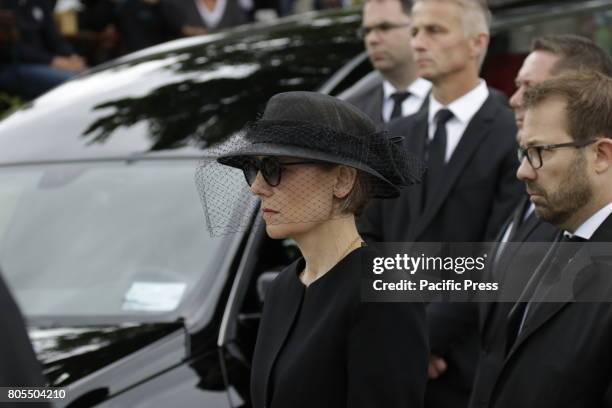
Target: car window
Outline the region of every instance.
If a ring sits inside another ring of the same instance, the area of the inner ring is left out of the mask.
[[[197,286],[206,285],[214,276],[214,264],[225,255],[223,237],[211,238],[207,232],[201,204],[194,182],[195,161],[160,161],[59,164],[35,166],[22,166],[0,169],[0,266],[26,316],[113,316],[166,313],[177,309],[185,297]]]

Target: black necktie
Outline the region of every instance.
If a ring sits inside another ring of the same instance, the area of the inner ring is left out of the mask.
[[[393,109],[391,113],[390,120],[397,118],[402,116],[402,105],[405,100],[410,96],[410,92],[396,92],[392,94],[391,93],[390,98],[394,101]]]
[[[529,282],[529,288],[525,289],[530,291],[529,297],[533,297],[538,284],[551,269],[562,270],[579,249],[579,245],[566,246],[562,246],[563,243],[575,243],[586,242],[585,239],[574,235],[570,237],[567,233],[562,233],[555,242],[549,253],[545,258],[537,269],[538,273],[534,280]],[[507,345],[506,349],[508,352],[520,333],[522,324],[527,307],[532,301],[526,301],[517,303],[516,307],[508,318],[508,322]]]
[[[446,123],[454,116],[450,110],[446,109],[441,109],[436,113],[435,118],[436,128],[433,139],[429,143],[427,147],[427,176],[423,188],[423,210],[426,204],[430,201],[436,188],[439,184],[442,178],[445,162],[447,139]]]

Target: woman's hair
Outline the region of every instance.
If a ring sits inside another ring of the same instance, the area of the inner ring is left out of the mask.
[[[341,213],[349,213],[358,216],[361,214],[366,204],[372,197],[372,183],[370,179],[370,176],[358,170],[353,187],[348,195],[341,199],[339,209]]]
[[[352,214],[359,216],[367,203],[373,196],[373,186],[372,184],[374,181],[371,176],[361,171],[356,170],[356,175],[352,189],[345,197],[337,199],[338,205],[338,209],[341,214]],[[330,171],[340,165],[333,163],[321,163],[322,167],[326,170]]]

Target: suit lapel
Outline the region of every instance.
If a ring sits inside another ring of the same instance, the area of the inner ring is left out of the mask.
[[[383,115],[382,114],[384,98],[383,88],[382,83],[374,88],[371,95],[365,95],[367,104],[363,112],[372,118],[376,118],[377,123],[384,123]]]
[[[532,213],[524,222],[517,227],[513,229],[512,233],[508,240],[512,244],[505,247],[496,265],[496,275],[498,278],[502,277],[506,277],[505,271],[511,264],[520,247],[520,243],[524,243],[529,236],[538,225],[540,220]],[[513,222],[517,221],[516,217],[514,217]],[[522,210],[520,216],[525,212]]]
[[[506,278],[505,272],[511,264],[521,245],[525,240],[537,226],[539,221],[532,213],[517,229],[515,229],[509,238],[510,245],[506,245],[503,250],[502,254],[500,254],[499,259],[494,266],[496,274],[496,279],[500,280],[499,284],[503,285],[502,277]],[[483,334],[492,311],[497,305],[492,302],[485,302],[482,307],[483,311],[481,318],[481,324],[482,332]],[[503,236],[496,241],[498,242],[494,247],[494,255],[499,249],[499,242]],[[504,229],[502,229],[502,235],[505,231],[509,224],[510,220]],[[513,217],[512,222],[516,222],[516,218]]]
[[[425,143],[428,130],[428,121],[427,123],[428,110],[424,110],[416,114],[415,115],[410,135],[405,141],[409,151],[413,152],[416,156],[420,158],[424,157]],[[421,217],[421,208],[423,189],[423,184],[419,182],[419,184],[409,187],[409,191],[407,191],[409,203],[409,210],[410,220],[419,220]],[[414,228],[410,228],[406,241],[414,241],[416,236]]]
[[[509,217],[495,238],[495,243],[492,247],[488,255],[489,262],[487,268],[487,279],[492,282],[496,279],[493,278],[493,268],[497,267],[500,262],[495,263],[495,256],[500,249],[501,242],[507,229],[513,221],[514,217]],[[480,309],[479,318],[479,326],[481,335],[484,336],[485,332],[485,326],[494,305],[494,302],[480,302],[479,305]]]
[[[403,136],[402,147],[420,159],[424,156],[425,143],[427,132],[427,120],[428,110],[423,110],[410,116],[396,119],[390,122],[387,127],[391,136]],[[418,220],[421,216],[421,197],[423,192],[421,183],[402,188],[401,199],[389,200],[388,205],[389,210],[393,209],[393,213],[407,211],[409,212],[409,220]],[[402,237],[401,241],[409,242],[414,240],[414,229],[409,227],[406,233],[398,233],[397,235]],[[404,208],[407,201],[408,209]],[[396,222],[394,227],[398,227]],[[393,225],[390,229],[394,229]]]
[[[513,241],[518,242],[523,242],[534,230],[539,225],[540,221],[537,217],[533,211],[523,223],[520,228],[516,231],[516,235],[513,237]]]
[[[430,204],[422,215],[416,225],[414,235],[416,240],[426,230],[430,223],[434,220],[437,213],[445,201],[452,188],[458,180],[470,159],[477,150],[481,143],[482,139],[488,135],[495,118],[499,105],[490,93],[487,99],[481,108],[471,120],[463,134],[460,141],[445,168],[444,172],[446,177],[436,192]],[[425,118],[425,126],[427,126],[427,118]]]
[[[554,282],[546,282],[550,277],[550,272],[542,278],[536,288],[532,298],[534,301],[530,303],[530,307],[525,318],[523,329],[518,336],[509,353],[508,358],[535,332],[540,328],[549,320],[563,309],[569,302],[573,301],[574,295],[574,290],[580,291],[580,287],[574,288],[572,284],[575,280],[576,274],[593,262],[585,246],[583,246],[560,273],[553,271],[557,276]],[[546,301],[546,299],[558,299],[554,302]]]
[[[533,297],[529,295],[528,290],[522,293],[520,301],[527,301],[531,298],[535,299],[527,313],[523,329],[517,338],[507,357],[507,361],[523,343],[549,320],[558,313],[570,302],[574,299],[574,292],[580,293],[586,281],[576,278],[579,272],[593,263],[593,259],[590,253],[588,245],[583,245],[576,253],[571,260],[551,282],[549,273],[540,279],[536,278],[539,274],[537,270],[532,279],[538,279],[539,283],[533,292]],[[612,242],[612,215],[610,215],[594,233],[589,242]],[[557,299],[560,301],[546,302],[546,299]],[[573,283],[578,283],[577,287]],[[531,283],[526,286],[529,287]]]

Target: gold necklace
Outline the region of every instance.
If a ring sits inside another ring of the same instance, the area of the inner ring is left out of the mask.
[[[361,240],[361,238],[358,234],[357,236],[347,247],[343,253],[339,258],[339,260],[342,260],[350,251],[354,244]]]

